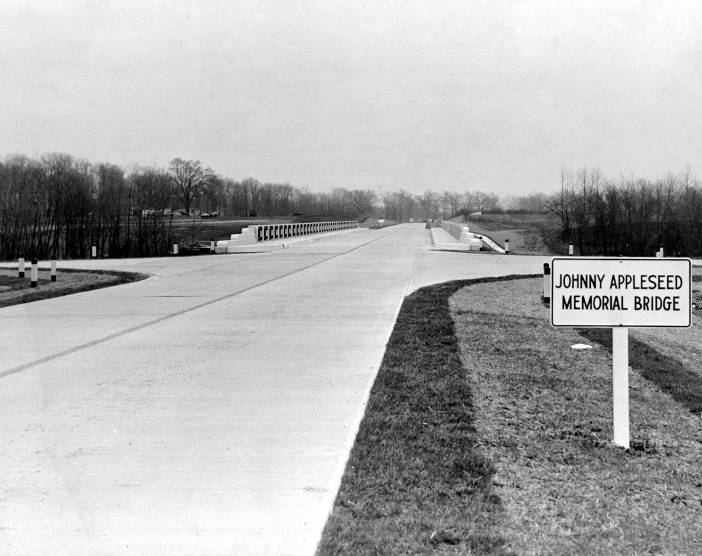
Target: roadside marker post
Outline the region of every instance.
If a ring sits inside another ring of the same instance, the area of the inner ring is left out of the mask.
[[[544,263],[543,268],[543,293],[542,297],[544,302],[548,304],[550,302],[551,292],[551,272],[550,268],[549,263]]]
[[[173,245],[173,255],[175,255],[177,256],[179,252],[179,246],[177,242],[176,241]]]
[[[569,253],[568,251],[569,256],[573,256],[574,254],[574,246],[572,242],[570,243],[569,244]]]
[[[51,282],[55,282],[57,278],[56,267],[56,259],[52,256],[51,263]]]
[[[95,259],[96,257],[97,259],[97,247],[96,245],[92,245],[91,248],[91,258]]]
[[[211,238],[210,243],[210,254],[215,254],[215,242],[214,238]]]
[[[24,257],[20,256],[18,259],[18,277],[20,278],[24,278],[25,276],[25,261]]]
[[[31,264],[30,279],[30,287],[37,287],[38,283],[38,261],[36,258],[32,258]]]
[[[505,254],[509,254],[510,249],[509,240],[510,239],[505,239],[504,246],[504,248]]]
[[[673,258],[664,259],[658,253],[656,258],[597,257],[554,257],[551,262],[551,325],[555,327],[612,328],[612,341],[613,443],[626,449],[630,448],[628,372],[629,368],[628,329],[632,327],[689,327],[691,323],[691,259]]]

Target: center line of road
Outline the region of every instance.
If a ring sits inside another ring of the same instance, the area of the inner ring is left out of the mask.
[[[397,229],[380,237],[375,238],[346,251],[328,257],[305,266],[248,287],[170,314],[165,315],[151,321],[66,349],[11,368],[0,372],[0,378],[15,374],[41,364],[108,341],[182,315],[247,292],[317,266],[334,259],[347,255],[373,243],[397,233]]]

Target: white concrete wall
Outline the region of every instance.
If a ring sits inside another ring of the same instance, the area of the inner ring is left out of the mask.
[[[481,237],[470,232],[468,226],[444,220],[441,224],[442,228],[448,232],[460,242],[469,246],[469,250],[474,251],[479,251],[482,246],[482,241]]]
[[[487,246],[497,252],[501,254],[505,254],[505,250],[490,238],[484,235],[482,237],[483,244]]]

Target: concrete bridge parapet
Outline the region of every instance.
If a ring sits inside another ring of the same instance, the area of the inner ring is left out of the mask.
[[[482,237],[469,231],[469,227],[461,224],[445,220],[441,222],[442,228],[448,232],[460,242],[467,245],[467,250],[474,251],[480,251],[482,244]]]
[[[255,250],[265,244],[270,248],[280,247],[284,246],[284,240],[290,240],[295,241],[296,239],[323,233],[328,233],[360,228],[359,221],[327,221],[323,222],[274,224],[253,225],[243,229],[240,234],[232,234],[229,240],[221,240],[216,242],[215,253],[228,253]]]

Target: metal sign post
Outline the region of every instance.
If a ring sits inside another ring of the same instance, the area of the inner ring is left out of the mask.
[[[612,361],[613,409],[613,441],[615,445],[628,449],[630,445],[629,414],[629,378],[628,327],[616,327],[611,329],[613,334]]]

